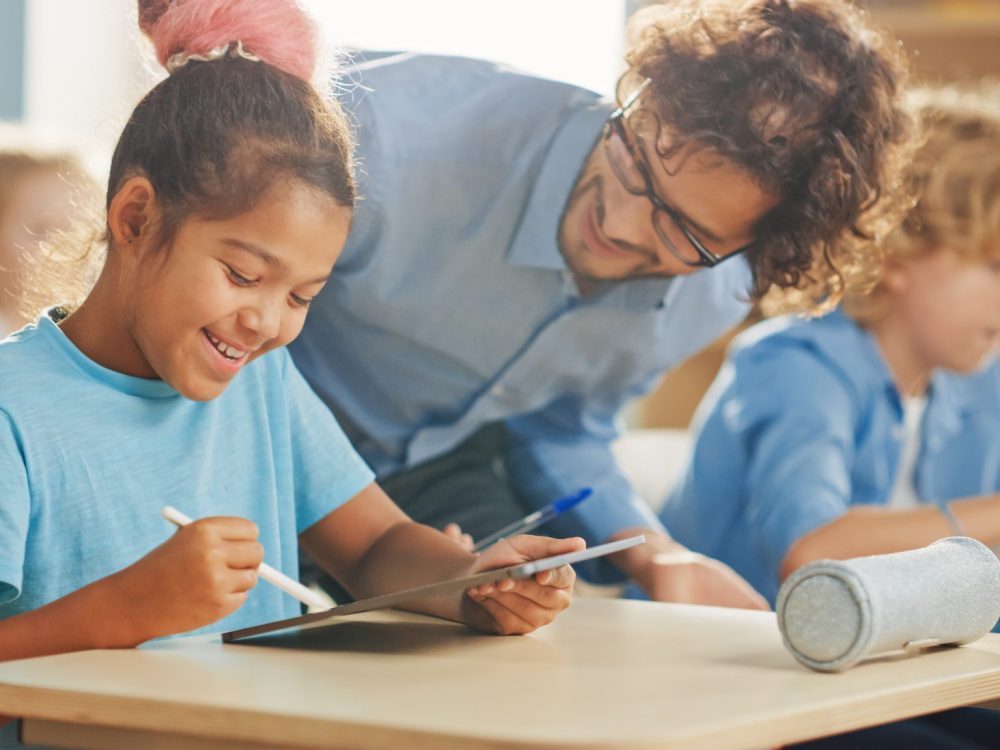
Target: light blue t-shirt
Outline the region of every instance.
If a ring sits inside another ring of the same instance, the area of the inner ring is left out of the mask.
[[[780,568],[792,545],[806,534],[837,519],[855,505],[887,505],[899,466],[904,436],[902,400],[873,336],[839,310],[817,320],[783,318],[756,325],[733,343],[726,364],[696,413],[694,453],[683,479],[667,500],[660,517],[682,545],[727,562],[773,603],[778,589]],[[1000,491],[1000,363],[994,360],[976,372],[962,375],[941,370],[933,372],[921,429],[921,441],[913,481],[919,502],[932,503]]]
[[[329,411],[308,387],[283,348],[249,363],[218,398],[207,402],[188,401],[163,381],[137,378],[105,369],[80,352],[51,319],[45,317],[0,344],[0,619],[32,610],[128,566],[168,539],[176,529],[160,517],[161,506],[171,504],[192,518],[220,515],[247,517],[258,525],[266,563],[294,577],[298,571],[297,536],[367,486],[374,479],[371,471],[353,449]],[[300,603],[273,586],[261,581],[239,610],[197,632],[220,632],[299,614]]]
[[[743,258],[675,279],[647,278],[605,284],[595,294],[580,297],[558,246],[561,215],[586,158],[598,142],[613,105],[590,91],[481,60],[418,54],[364,55],[343,74],[347,85],[339,97],[356,125],[360,201],[335,275],[314,302],[301,337],[289,348],[305,377],[338,416],[355,446],[381,477],[444,454],[484,425],[501,421],[506,428],[505,469],[526,513],[589,485],[594,496],[547,527],[546,532],[601,542],[621,529],[635,526],[659,528],[659,521],[622,475],[609,446],[619,433],[618,415],[626,401],[653,388],[666,371],[711,342],[746,315],[750,272]],[[598,580],[621,578],[618,568],[598,561],[580,571]]]

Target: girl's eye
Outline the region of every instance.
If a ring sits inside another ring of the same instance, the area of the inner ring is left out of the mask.
[[[226,267],[231,280],[238,286],[251,286],[257,282],[244,276],[231,267],[226,264]]]
[[[290,296],[292,300],[293,304],[299,307],[308,307],[312,299],[310,298],[304,298],[300,296],[293,293]]]

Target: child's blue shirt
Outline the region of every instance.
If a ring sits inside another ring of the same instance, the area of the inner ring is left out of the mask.
[[[782,563],[795,540],[843,515],[854,504],[885,505],[889,500],[902,448],[902,401],[873,337],[840,311],[815,320],[781,319],[757,325],[734,342],[726,364],[696,414],[694,455],[681,482],[668,498],[660,518],[677,541],[701,553],[724,560],[774,604]],[[915,490],[921,502],[934,502],[1000,491],[1000,368],[995,360],[974,374],[961,375],[939,371],[932,376],[914,479]]]
[[[349,443],[330,412],[307,386],[284,349],[271,352],[246,365],[219,397],[206,403],[187,400],[164,381],[136,378],[105,369],[81,353],[46,316],[0,344],[0,619],[32,610],[128,566],[168,539],[176,530],[159,515],[163,505],[171,504],[192,518],[221,515],[246,517],[258,525],[266,563],[294,577],[298,571],[297,536],[367,486],[374,476]],[[300,614],[300,603],[270,584],[260,581],[239,610],[198,632],[219,632]]]

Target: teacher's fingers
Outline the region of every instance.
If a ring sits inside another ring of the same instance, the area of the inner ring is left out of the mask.
[[[457,543],[466,551],[473,551],[474,542],[471,535],[463,532],[458,524],[454,523],[448,523],[442,530],[444,534]]]

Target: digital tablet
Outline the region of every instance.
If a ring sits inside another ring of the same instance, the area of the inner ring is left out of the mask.
[[[468,576],[425,585],[336,606],[326,610],[223,633],[222,638],[224,642],[233,642],[241,639],[285,629],[317,624],[343,616],[385,608],[395,607],[426,596],[458,591],[488,583],[495,583],[505,579],[524,579],[543,571],[599,557],[629,548],[645,542],[644,535],[637,535],[617,541],[599,545],[579,551],[562,554],[481,572]]]

